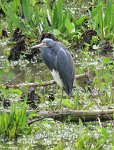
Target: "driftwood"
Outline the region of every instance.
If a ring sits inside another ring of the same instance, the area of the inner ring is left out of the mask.
[[[57,83],[53,80],[50,81],[41,83],[42,84],[34,83],[27,83],[15,84],[11,84],[11,82],[6,83],[6,87],[11,88],[18,88],[26,86],[29,87],[35,87],[33,88],[38,87],[42,87],[43,86],[44,87],[55,84]],[[76,80],[84,78],[88,78],[88,74],[82,74],[80,75],[76,75],[75,78]]]
[[[97,121],[102,120],[100,121],[113,120],[114,118],[114,109],[109,109],[111,110],[102,110],[104,111],[100,110],[74,110],[76,111],[71,110],[58,112],[50,112],[46,111],[40,112],[38,113],[39,117],[38,118],[33,120],[29,122],[28,121],[28,125],[30,125],[35,122],[40,121],[46,118],[53,118],[55,120],[62,121],[66,121],[70,120],[72,122],[78,122],[79,120],[80,119],[85,122],[93,121]]]

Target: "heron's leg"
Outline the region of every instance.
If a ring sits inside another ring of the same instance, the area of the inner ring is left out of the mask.
[[[62,89],[61,97],[60,104],[60,110],[62,106],[63,92],[63,87]]]

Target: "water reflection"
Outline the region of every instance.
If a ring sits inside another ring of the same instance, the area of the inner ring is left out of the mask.
[[[22,67],[19,63],[15,65],[12,67],[11,68],[11,69],[4,74],[2,78],[3,82],[5,82],[5,83],[9,81],[11,81],[11,83],[16,84],[27,82],[31,83],[36,82],[40,82],[47,81],[51,79],[52,79],[52,78],[49,71],[48,72],[48,68],[42,63],[33,63],[29,62],[25,67]],[[4,70],[3,68],[2,70]]]

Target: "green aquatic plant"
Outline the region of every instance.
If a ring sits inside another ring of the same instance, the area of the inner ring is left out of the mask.
[[[114,36],[113,38],[114,32],[114,18],[113,20],[114,12],[114,4],[113,0],[106,0],[106,2],[102,1],[103,0],[98,0],[98,2],[95,8],[93,8],[91,13],[90,14],[90,18],[89,22],[91,22],[91,25],[90,25],[93,29],[97,30],[98,34],[100,35],[101,39],[109,39],[113,40]]]
[[[27,126],[27,122],[26,109],[26,102],[24,102],[19,109],[16,105],[13,104],[10,109],[10,113],[9,114],[6,110],[2,110],[0,114],[0,134],[1,136],[10,140],[24,134],[24,135],[28,135],[26,134],[30,133],[31,129]]]
[[[14,0],[10,2],[2,1],[0,1],[0,3],[1,7],[5,14],[5,19],[8,24],[8,28],[11,30],[17,27],[21,29],[24,33],[30,37],[37,36],[43,32],[51,32],[56,36],[60,38],[61,37],[72,37],[72,33],[73,35],[80,26],[81,26],[84,21],[86,17],[84,16],[82,16],[77,19],[74,17],[69,8],[65,7],[65,4],[63,0],[57,0],[54,2],[53,3],[46,0],[44,2],[40,3],[39,4],[36,0],[32,1],[25,0],[21,2],[16,0]]]

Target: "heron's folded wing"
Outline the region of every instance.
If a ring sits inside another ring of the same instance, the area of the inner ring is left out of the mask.
[[[57,60],[56,58],[57,64],[57,70],[59,73],[60,77],[62,80],[64,85],[64,89],[67,94],[70,95],[72,90],[74,77],[74,71],[73,62],[72,58],[70,54],[67,50],[65,50],[61,47],[57,54]]]

